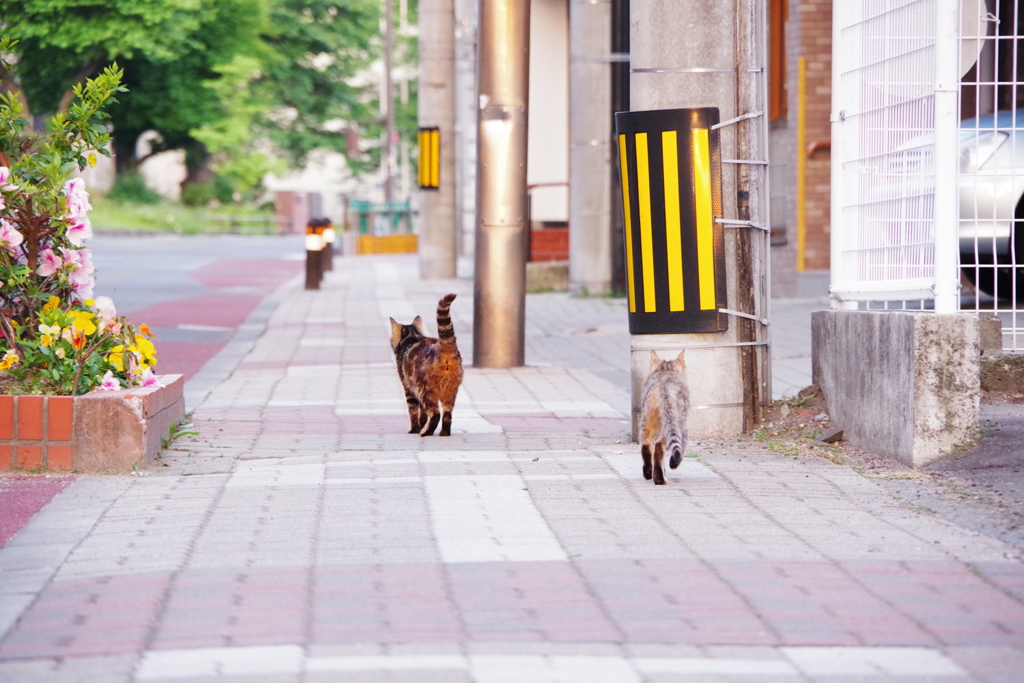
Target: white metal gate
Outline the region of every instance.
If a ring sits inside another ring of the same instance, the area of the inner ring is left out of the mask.
[[[835,0],[833,11],[832,299],[835,307],[994,312],[1003,321],[1005,349],[1024,350],[1024,312],[1017,303],[1018,291],[1024,298],[1024,225],[1024,175],[1024,89],[1018,81],[1024,58],[1020,40],[1022,17],[1017,0]]]

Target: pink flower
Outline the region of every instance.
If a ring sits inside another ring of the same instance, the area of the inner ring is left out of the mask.
[[[0,248],[5,248],[15,254],[15,248],[21,244],[24,239],[21,233],[17,229],[13,223],[0,217]]]
[[[73,286],[73,292],[77,300],[83,301],[94,297],[94,289],[95,283],[91,276],[87,282],[75,282]]]
[[[100,296],[95,298],[93,305],[93,309],[101,321],[100,327],[103,329],[109,326],[112,322],[116,321],[116,310],[113,302],[110,297]]]
[[[10,169],[8,167],[0,166],[0,190],[9,191],[17,190],[18,186],[9,183],[11,175]]]
[[[85,225],[84,231],[79,239],[83,240],[91,235],[91,230],[88,225],[86,215],[92,208],[88,200],[88,194],[85,189],[84,181],[80,178],[74,178],[66,182],[63,192],[67,198],[66,205],[67,209],[64,219],[69,227],[68,239],[71,239],[70,229],[79,228]],[[81,246],[81,242],[71,241],[77,246]]]
[[[94,269],[91,259],[91,251],[88,249],[70,249],[62,247],[61,250],[65,264],[69,272],[69,280],[76,285],[91,285],[93,278],[92,276]]]
[[[83,217],[79,223],[67,226],[66,235],[69,241],[75,246],[81,247],[86,239],[92,237],[91,223],[88,218]]]
[[[64,264],[64,260],[51,249],[47,247],[40,252],[38,260],[37,274],[44,277],[48,277],[58,271]]]
[[[150,368],[145,368],[139,377],[139,385],[143,387],[153,386],[158,387],[163,387],[165,386],[160,380],[152,371]]]
[[[98,390],[108,391],[117,390],[122,388],[118,380],[114,378],[111,370],[108,370],[102,378],[101,384],[99,385]]]

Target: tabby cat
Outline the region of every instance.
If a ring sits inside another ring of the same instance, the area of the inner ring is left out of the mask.
[[[409,432],[427,436],[433,435],[440,421],[441,425],[440,436],[449,436],[451,432],[452,411],[463,376],[462,361],[457,346],[449,309],[456,295],[448,294],[439,301],[437,311],[438,338],[427,337],[424,333],[422,319],[418,315],[410,325],[402,325],[391,319],[391,344],[396,356],[398,373],[405,391],[411,425]]]
[[[641,403],[640,438],[644,477],[649,480],[653,478],[655,484],[662,485],[666,483],[664,474],[663,459],[666,453],[670,454],[669,467],[676,469],[683,458],[688,436],[686,423],[689,404],[688,390],[683,371],[685,367],[684,355],[681,351],[675,360],[663,362],[653,350],[651,356],[651,373],[643,385]]]

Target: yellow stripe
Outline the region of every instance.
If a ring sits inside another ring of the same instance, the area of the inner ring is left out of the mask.
[[[641,233],[641,250],[643,277],[644,305],[644,312],[656,312],[656,298],[654,286],[654,263],[652,237],[652,226],[647,133],[637,133],[635,137],[636,147],[639,202],[639,213]]]
[[[683,278],[680,207],[678,169],[677,135],[676,131],[663,131],[662,135],[665,205],[667,258],[670,311],[685,311]]]
[[[632,238],[631,213],[629,189],[628,165],[625,135],[619,135],[621,181],[623,197],[627,277],[629,301],[629,309],[631,313],[636,313],[636,306],[634,276]]]
[[[694,196],[696,213],[698,273],[701,310],[716,310],[715,271],[713,236],[713,218],[712,211],[709,133],[707,129],[692,129],[694,181]]]
[[[440,137],[439,130],[433,130],[429,132],[430,138],[430,144],[431,150],[430,155],[431,159],[430,172],[430,187],[439,187],[440,155],[439,149],[440,141]]]
[[[428,156],[428,150],[425,143],[426,131],[420,129],[419,134],[419,157],[418,180],[419,185],[422,187],[426,185],[425,178],[427,165],[429,161]]]

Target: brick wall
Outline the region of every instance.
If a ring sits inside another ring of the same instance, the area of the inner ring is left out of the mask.
[[[802,2],[791,0],[790,17],[799,16],[799,35],[795,36],[797,52],[790,51],[795,68],[798,56],[807,57],[807,145],[818,143],[819,148],[831,140],[829,117],[831,110],[831,6],[831,1]],[[829,196],[831,165],[830,155],[827,150],[821,150],[807,161],[805,217],[807,222],[806,248],[804,254],[807,270],[828,270],[830,229],[829,208]],[[796,125],[797,88],[790,87],[790,120]],[[807,154],[807,150],[798,150],[796,154]],[[794,86],[796,85],[796,73],[794,68]]]

